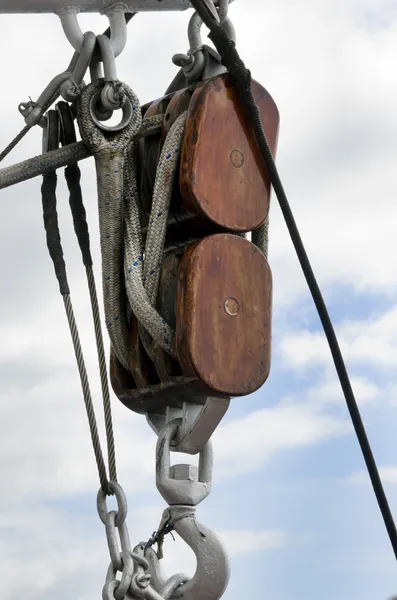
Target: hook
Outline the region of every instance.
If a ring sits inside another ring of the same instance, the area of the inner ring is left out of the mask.
[[[173,597],[182,600],[220,600],[227,587],[230,576],[229,562],[225,548],[214,532],[197,521],[194,507],[178,506],[171,506],[169,510],[175,531],[193,551],[196,557],[197,565],[195,573],[189,581],[179,586],[174,592]]]
[[[182,573],[178,573],[168,578],[167,578],[162,569],[161,562],[153,548],[145,548],[144,557],[148,563],[148,574],[150,574],[150,581],[152,586],[160,595],[164,600],[168,600],[173,597],[175,592],[182,584],[187,583],[190,579],[188,575]],[[133,552],[138,552],[139,550],[137,546]]]
[[[173,597],[185,600],[219,600],[223,594],[228,584],[230,574],[227,554],[221,542],[214,532],[198,522],[195,514],[197,505],[210,493],[213,467],[211,442],[209,442],[200,454],[198,478],[193,467],[186,465],[176,465],[170,469],[170,459],[171,441],[176,432],[179,425],[179,420],[171,422],[160,432],[156,450],[156,484],[160,493],[169,505],[168,509],[173,527],[178,534],[193,551],[197,560],[197,566],[195,574],[189,581],[178,586],[173,593]]]

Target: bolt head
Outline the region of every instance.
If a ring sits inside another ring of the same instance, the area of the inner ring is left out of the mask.
[[[172,479],[179,480],[194,481],[198,481],[198,470],[197,466],[186,464],[178,464],[172,466],[170,470],[170,476]]]

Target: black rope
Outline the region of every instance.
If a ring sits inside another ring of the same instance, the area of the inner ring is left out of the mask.
[[[77,325],[70,296],[70,291],[68,283],[58,222],[56,190],[57,186],[57,176],[55,171],[43,173],[43,181],[41,189],[44,222],[49,253],[52,260],[60,291],[63,299],[75,353],[87,414],[92,442],[102,489],[107,494],[112,494],[109,484],[98,431],[89,383]],[[58,112],[50,109],[47,114],[47,147],[43,151],[49,151],[57,149],[59,144],[59,127],[60,123]]]
[[[90,248],[90,240],[85,207],[83,202],[82,193],[80,182],[81,178],[81,172],[77,163],[68,165],[65,169],[65,177],[69,193],[69,202],[71,210],[75,232],[81,251],[84,267],[91,267],[93,263]],[[66,102],[59,102],[56,106],[60,119],[61,144],[65,146],[76,142],[77,140],[74,123],[69,104]]]
[[[235,44],[229,37],[225,30],[216,19],[211,11],[207,0],[191,0],[192,4],[210,30],[209,36],[222,58],[222,62],[229,72],[234,82],[243,107],[268,171],[268,175],[277,197],[293,244],[295,249],[325,333],[354,428],[364,459],[373,488],[396,559],[397,559],[397,531],[375,460],[352,388],[349,377],[332,323],[302,240],[284,189],[269,145],[264,130],[259,109],[253,96],[251,82],[251,74],[238,54]]]
[[[86,273],[93,318],[102,391],[108,454],[109,477],[112,482],[117,482],[116,458],[111,405],[107,369],[98,299],[91,252],[89,231],[80,183],[81,175],[80,169],[76,163],[66,166],[65,175],[69,192],[69,202],[72,214],[75,232],[79,244]],[[75,143],[77,138],[73,116],[69,104],[65,102],[60,102],[55,106],[59,116],[61,142],[63,146]]]
[[[60,292],[62,296],[70,293],[66,272],[66,266],[64,261],[58,222],[56,193],[57,183],[57,176],[55,171],[51,171],[43,174],[43,180],[41,188],[43,212],[43,217],[46,234],[47,245],[50,256],[53,262],[55,272],[59,285]],[[58,146],[58,117],[56,111],[49,111],[47,116],[48,122],[47,128],[48,138],[48,151],[55,150]]]

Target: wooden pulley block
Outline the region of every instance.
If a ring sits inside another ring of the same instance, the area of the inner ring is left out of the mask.
[[[231,396],[247,395],[259,389],[269,376],[271,353],[271,328],[272,278],[270,268],[262,252],[246,239],[231,234],[219,234],[206,238],[190,247],[183,257],[179,267],[176,301],[176,325],[178,357],[184,373],[198,378],[214,391]]]
[[[270,370],[272,278],[270,268],[263,254],[247,240],[231,234],[217,234],[185,247],[168,252],[163,262],[157,309],[177,334],[177,350],[179,362],[172,360],[172,371],[164,382],[160,379],[154,369],[145,371],[145,379],[133,377],[124,370],[115,355],[111,353],[111,382],[115,393],[125,406],[136,412],[160,412],[168,406],[181,407],[184,402],[204,403],[208,396],[223,398],[247,395],[259,389],[267,379]],[[136,335],[136,326],[132,320],[131,336]],[[141,344],[135,336],[135,343]],[[140,354],[145,351],[140,346]]]
[[[230,76],[226,74],[212,78],[195,90],[190,103],[185,135],[181,157],[180,187],[185,205],[192,211],[203,215],[212,222],[224,230],[236,232],[247,232],[257,229],[264,221],[268,214],[271,184],[254,138],[245,116]],[[264,128],[273,156],[275,156],[279,129],[279,114],[276,104],[264,87],[252,80],[252,91],[260,112]]]
[[[244,114],[230,76],[226,74],[218,76],[164,97],[144,107],[142,115],[147,116],[163,113],[165,118],[161,133],[140,142],[139,168],[140,172],[140,195],[142,206],[142,227],[145,234],[149,216],[158,159],[166,134],[179,115],[187,109],[188,113],[180,163],[179,176],[175,181],[169,213],[166,247],[185,244],[212,234],[223,232],[246,232],[254,230],[263,223],[268,213],[271,187],[267,172]],[[251,86],[260,111],[265,132],[274,157],[276,152],[279,124],[279,115],[277,107],[269,93],[255,80]]]

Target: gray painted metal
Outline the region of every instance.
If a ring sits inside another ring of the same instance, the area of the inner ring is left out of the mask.
[[[176,434],[171,447],[171,451],[185,453],[194,455],[202,451],[208,442],[226,413],[230,404],[230,399],[226,398],[222,399],[218,398],[207,397],[205,403],[194,403],[193,399],[189,402],[184,402],[181,408],[175,408],[167,407],[166,413],[162,415],[150,413],[146,415],[147,421],[157,435],[167,424],[176,419],[180,421]]]
[[[99,12],[113,5],[120,3],[120,0],[0,0],[0,13],[50,13],[58,9],[68,6],[73,6],[84,12]],[[180,11],[191,7],[190,0],[122,0],[128,12],[155,11]]]
[[[196,514],[196,506],[202,502],[209,494],[211,490],[213,463],[213,459],[211,442],[208,442],[200,454],[198,471],[189,465],[178,465],[171,468],[170,461],[171,443],[177,431],[179,425],[179,421],[172,421],[160,432],[156,448],[156,487],[169,506],[162,517],[167,521],[166,512],[176,532],[195,553],[197,561],[196,572],[192,578],[177,589],[177,596],[179,600],[220,600],[228,584],[230,572],[227,554],[220,540],[213,531],[197,521]]]

